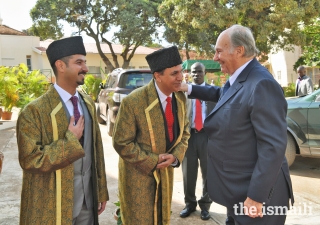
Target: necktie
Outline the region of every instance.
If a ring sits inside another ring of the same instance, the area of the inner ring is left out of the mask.
[[[77,123],[80,117],[80,113],[78,107],[78,103],[77,105],[78,101],[78,97],[76,96],[72,96],[70,99],[73,105],[73,110],[75,122],[75,124]]]
[[[76,125],[80,117],[80,113],[78,107],[78,97],[76,96],[72,96],[70,99],[73,105],[73,113],[75,121],[75,123]],[[81,144],[82,146],[83,144],[83,135],[79,141]]]
[[[172,112],[172,108],[171,97],[167,97],[166,102],[167,100],[167,103],[165,111],[165,115],[167,123],[168,130],[170,142],[174,141],[173,140],[173,131],[174,117]]]
[[[196,104],[195,119],[194,118],[195,128],[198,132],[199,131],[203,128],[202,119],[202,107],[201,103],[199,99],[196,99]]]
[[[223,95],[227,92],[230,87],[230,84],[229,79],[225,84],[223,88],[223,94],[221,95]]]

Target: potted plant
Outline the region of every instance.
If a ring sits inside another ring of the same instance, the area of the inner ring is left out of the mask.
[[[5,120],[10,120],[11,118],[12,113],[12,109],[17,103],[19,99],[18,90],[19,92],[20,86],[17,77],[14,72],[15,70],[14,68],[6,67],[0,67],[0,78],[1,88],[0,95],[1,105],[4,107],[2,115],[2,119]]]
[[[123,225],[121,218],[120,207],[120,202],[119,200],[116,202],[113,203],[117,206],[116,211],[115,209],[113,216],[114,214],[114,218],[117,222],[117,225]]]
[[[99,86],[102,81],[102,79],[101,78],[97,78],[91,74],[88,74],[85,76],[84,85],[81,86],[82,91],[87,94],[91,96],[91,98],[95,101],[97,101],[97,97],[100,91],[100,90]]]
[[[13,107],[17,107],[22,108],[31,101],[43,94],[45,92],[48,83],[45,76],[38,71],[34,71],[28,72],[28,67],[24,64],[20,64],[19,66],[9,67],[0,66],[0,103],[4,108],[2,116],[2,119],[7,120],[11,120],[12,111]]]

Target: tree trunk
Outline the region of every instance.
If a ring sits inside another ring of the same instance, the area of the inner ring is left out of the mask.
[[[185,52],[186,50],[186,57],[188,61],[190,58],[189,52],[188,43],[185,44],[185,50],[186,48]]]

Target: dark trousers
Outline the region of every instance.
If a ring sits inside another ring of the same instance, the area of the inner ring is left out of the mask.
[[[280,215],[284,211],[281,209],[272,208],[275,214],[279,214],[277,215],[265,215],[261,218],[252,218],[245,215],[235,215],[234,210],[230,208],[227,212],[228,218],[225,225],[234,225],[232,224],[239,225],[285,225],[286,215]],[[285,206],[289,209],[289,188],[286,181],[285,177],[283,174],[282,170],[280,170],[278,179],[275,185],[275,190],[269,203],[264,205],[266,209],[268,206]],[[233,217],[234,222],[231,221]],[[265,210],[267,214],[267,209]],[[232,217],[231,219],[230,220],[230,216]]]
[[[183,180],[185,198],[185,202],[186,206],[192,208],[196,208],[198,203],[201,210],[209,210],[212,202],[207,192],[206,182],[207,172],[207,144],[208,140],[207,136],[204,131],[197,133],[192,129],[190,138],[188,142],[188,148],[186,152],[185,157],[182,162]],[[195,194],[198,173],[199,162],[200,162],[200,166],[202,177],[202,195],[198,202]]]

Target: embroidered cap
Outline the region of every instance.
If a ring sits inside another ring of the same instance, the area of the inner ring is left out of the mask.
[[[177,47],[175,46],[171,46],[173,47],[164,48],[156,51],[150,54],[145,57],[147,61],[152,72],[152,73],[161,71],[167,68],[169,68],[182,64],[182,61]]]
[[[46,51],[47,56],[51,66],[59,59],[63,58],[64,57],[77,54],[86,55],[85,46],[84,48],[83,40],[81,36],[74,36],[76,37],[71,37],[58,40],[51,43],[48,47]]]

